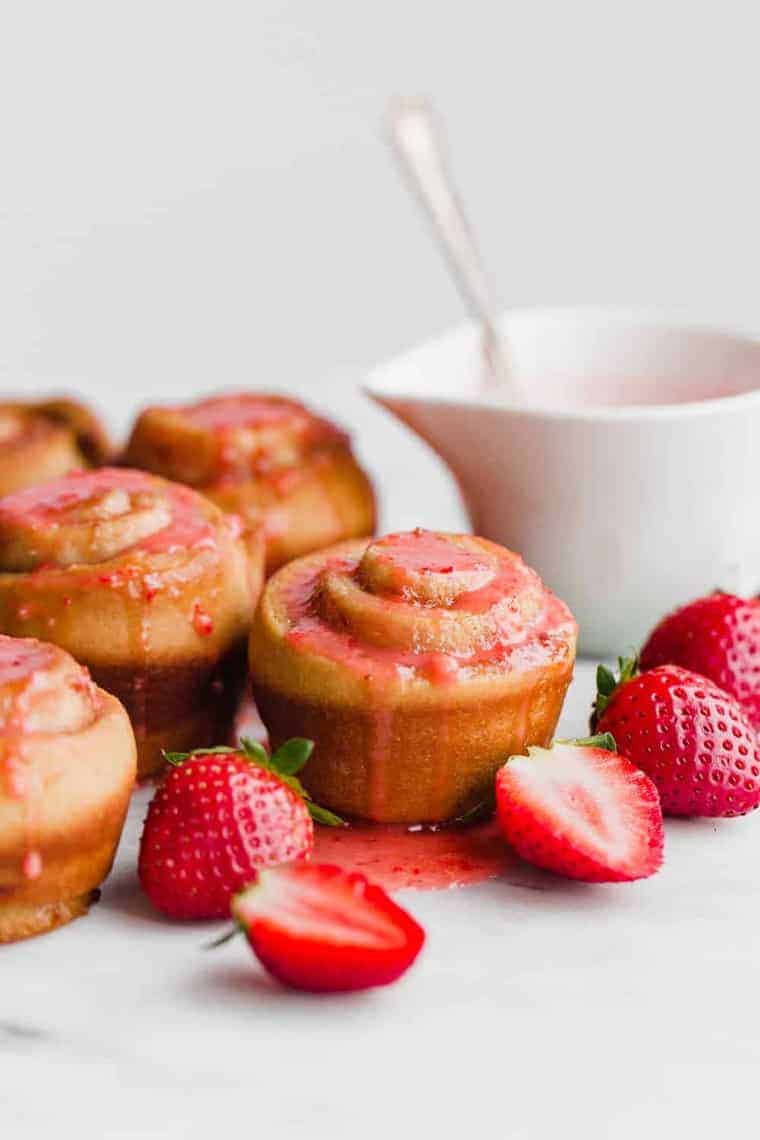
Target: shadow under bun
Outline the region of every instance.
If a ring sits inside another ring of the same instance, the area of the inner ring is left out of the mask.
[[[417,531],[374,540],[345,543],[294,562],[278,571],[266,585],[250,638],[250,665],[255,699],[274,746],[293,734],[309,737],[317,743],[302,778],[315,798],[343,814],[383,822],[438,822],[458,817],[492,796],[494,773],[508,756],[551,741],[573,671],[577,627],[568,609],[514,553],[481,538]]]
[[[315,415],[299,402],[279,396],[240,393],[209,398],[192,405],[147,408],[138,418],[125,453],[125,462],[200,489],[223,509],[240,515],[246,528],[263,528],[266,540],[268,572],[298,556],[347,538],[371,534],[375,524],[375,503],[371,484],[353,455],[348,437],[332,423]]]
[[[162,748],[180,750],[216,743],[227,734],[244,676],[245,643],[263,576],[263,550],[253,541],[243,544],[238,521],[192,490],[137,470],[105,468],[79,473],[0,499],[0,632],[44,638],[61,646],[89,668],[96,682],[123,701],[137,737],[139,775],[148,775],[162,765]]]
[[[115,698],[94,685],[87,672],[64,651],[49,644],[0,636],[0,943],[44,933],[86,912],[93,894],[109,872],[121,832],[136,773],[136,751],[133,733],[125,710]]]
[[[41,401],[0,402],[0,496],[61,476],[78,468],[103,465],[111,456],[111,446],[103,425],[88,407],[76,401],[61,398]]]

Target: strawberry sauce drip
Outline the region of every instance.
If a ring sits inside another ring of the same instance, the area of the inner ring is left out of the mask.
[[[214,624],[213,619],[200,603],[196,601],[193,610],[192,624],[197,634],[202,637],[208,637],[214,632]]]
[[[514,856],[501,836],[495,821],[491,819],[478,824],[432,828],[410,828],[392,825],[357,824],[342,828],[316,827],[313,859],[364,873],[373,881],[391,891],[404,889],[437,890],[471,885],[498,877],[514,863]]]
[[[514,554],[482,539],[418,531],[392,535],[321,558],[314,556],[283,570],[280,581],[273,583],[277,612],[285,619],[285,639],[291,648],[324,659],[359,683],[363,712],[370,722],[369,790],[370,814],[382,819],[390,767],[393,763],[395,697],[389,697],[389,687],[418,685],[444,689],[465,681],[474,683],[515,670],[536,670],[571,653],[576,627],[568,608],[544,587],[537,575]],[[442,743],[439,784],[443,803],[449,775],[445,749]],[[439,728],[441,742],[448,736],[447,710],[441,701]],[[527,723],[530,707],[527,699],[521,714]]]

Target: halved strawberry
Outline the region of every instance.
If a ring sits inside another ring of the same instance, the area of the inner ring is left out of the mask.
[[[557,741],[550,749],[531,747],[526,755],[512,756],[496,776],[497,817],[505,838],[523,859],[566,877],[591,882],[629,881],[650,876],[662,865],[664,839],[662,813],[656,786],[642,771],[615,751],[614,739],[608,734],[583,741]]]
[[[406,971],[418,955],[424,941],[424,931],[410,915],[390,899],[383,889],[370,883],[363,875],[328,865],[294,864],[260,871],[257,881],[233,898],[231,913],[246,933],[251,946],[266,969],[284,984],[299,989],[319,992],[356,990],[389,984]]]

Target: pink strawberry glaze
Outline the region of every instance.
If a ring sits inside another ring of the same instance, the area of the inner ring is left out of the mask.
[[[288,622],[284,638],[293,649],[330,661],[361,681],[364,712],[371,721],[368,764],[370,815],[383,819],[389,768],[393,763],[394,719],[398,686],[424,683],[441,689],[477,682],[515,671],[532,671],[572,656],[576,626],[568,608],[543,585],[537,575],[514,554],[484,540],[415,530],[324,556],[291,564],[273,584],[279,610]],[[446,706],[440,709],[438,734],[441,742],[441,791],[446,792],[445,742],[450,729]],[[521,715],[527,723],[532,690],[528,683]],[[431,815],[444,819],[444,809]]]
[[[537,576],[518,558],[510,558],[505,551],[504,557],[495,561],[492,581],[476,590],[463,592],[446,608],[464,613],[483,614],[507,598],[517,599],[522,590],[530,589],[540,597],[540,610],[532,621],[502,628],[491,643],[463,656],[433,651],[419,652],[379,646],[360,640],[344,627],[332,624],[320,611],[320,591],[324,573],[333,572],[357,581],[361,557],[332,557],[321,566],[312,564],[291,578],[283,594],[290,624],[287,638],[290,644],[304,651],[336,661],[346,668],[367,678],[386,679],[396,678],[404,667],[426,677],[431,683],[448,684],[456,681],[462,670],[476,670],[490,666],[528,668],[551,660],[556,653],[565,651],[568,635],[575,631],[575,623],[566,605],[541,584]],[[403,538],[404,552],[397,544],[392,551],[406,556],[406,550],[419,541],[422,551],[416,561],[426,563],[433,554],[439,564],[455,566],[456,550],[451,548],[449,560],[442,560],[442,535],[430,544],[428,532],[418,530],[392,539]],[[403,604],[394,594],[383,597],[391,616],[394,605]],[[419,607],[434,616],[436,607]]]
[[[218,435],[222,444],[228,443],[234,450],[227,458],[232,463],[235,459],[234,432],[240,429],[290,428],[294,441],[300,441],[302,445],[310,446],[346,440],[345,433],[329,421],[318,417],[296,401],[281,397],[240,393],[212,397],[194,404],[175,408],[190,425]]]
[[[184,487],[171,483],[157,483],[154,476],[132,469],[102,468],[97,470],[74,472],[56,480],[9,495],[0,500],[0,526],[5,520],[8,524],[21,523],[30,530],[45,529],[60,522],[61,513],[112,490],[122,490],[130,494],[151,493],[170,503],[173,518],[167,526],[135,543],[129,550],[155,553],[216,545],[214,527],[205,517],[195,493]]]
[[[55,651],[51,645],[29,639],[17,639],[0,634],[0,687],[16,684],[24,681],[37,671],[46,669],[52,662]]]
[[[378,557],[385,561],[398,565],[410,571],[440,574],[448,574],[458,571],[471,571],[485,568],[488,564],[472,552],[454,544],[443,535],[419,528],[413,531],[392,534],[374,541],[373,547]]]
[[[471,885],[498,877],[514,862],[514,857],[499,832],[494,819],[479,824],[416,829],[392,825],[358,824],[343,828],[316,827],[313,860],[335,864],[346,869],[359,871],[389,891],[404,889],[437,890]]]
[[[30,639],[16,639],[0,634],[0,689],[5,690],[2,703],[4,714],[0,722],[0,772],[4,777],[4,786],[10,796],[24,802],[27,837],[27,849],[22,860],[22,874],[29,879],[35,879],[43,872],[42,857],[32,844],[40,807],[41,788],[30,777],[26,769],[24,744],[27,733],[27,713],[30,701],[34,700],[36,678],[54,665],[59,652],[53,646]],[[95,697],[87,672],[82,669],[81,687],[88,697]],[[0,794],[4,790],[0,783]]]
[[[192,425],[212,431],[243,427],[259,427],[296,421],[305,423],[313,421],[328,426],[326,421],[321,421],[296,401],[281,397],[271,397],[248,393],[230,393],[225,395],[211,397],[193,404],[180,406],[175,409]],[[339,434],[337,429],[333,429],[335,434]]]

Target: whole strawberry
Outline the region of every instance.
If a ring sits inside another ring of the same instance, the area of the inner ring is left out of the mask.
[[[640,665],[642,672],[664,664],[677,665],[707,677],[736,698],[744,708],[750,721],[756,729],[760,731],[760,599],[744,599],[730,594],[714,593],[688,604],[662,620],[653,631],[641,652]]]
[[[239,751],[228,748],[206,749],[187,754],[168,754],[169,769],[149,806],[140,845],[138,870],[141,886],[156,907],[174,919],[209,919],[229,916],[231,896],[256,879],[258,868],[308,858],[314,845],[312,815],[329,824],[342,822],[312,803],[294,775],[305,763],[313,747],[310,741],[295,739],[288,742],[271,758],[258,743],[243,739]]]
[[[745,814],[760,805],[760,740],[737,701],[707,678],[675,666],[660,666],[638,675],[633,661],[621,661],[621,677],[618,681],[603,665],[597,672],[598,692],[594,719],[597,731],[612,733],[620,753],[646,772],[658,788],[664,813],[681,816],[733,816]]]

